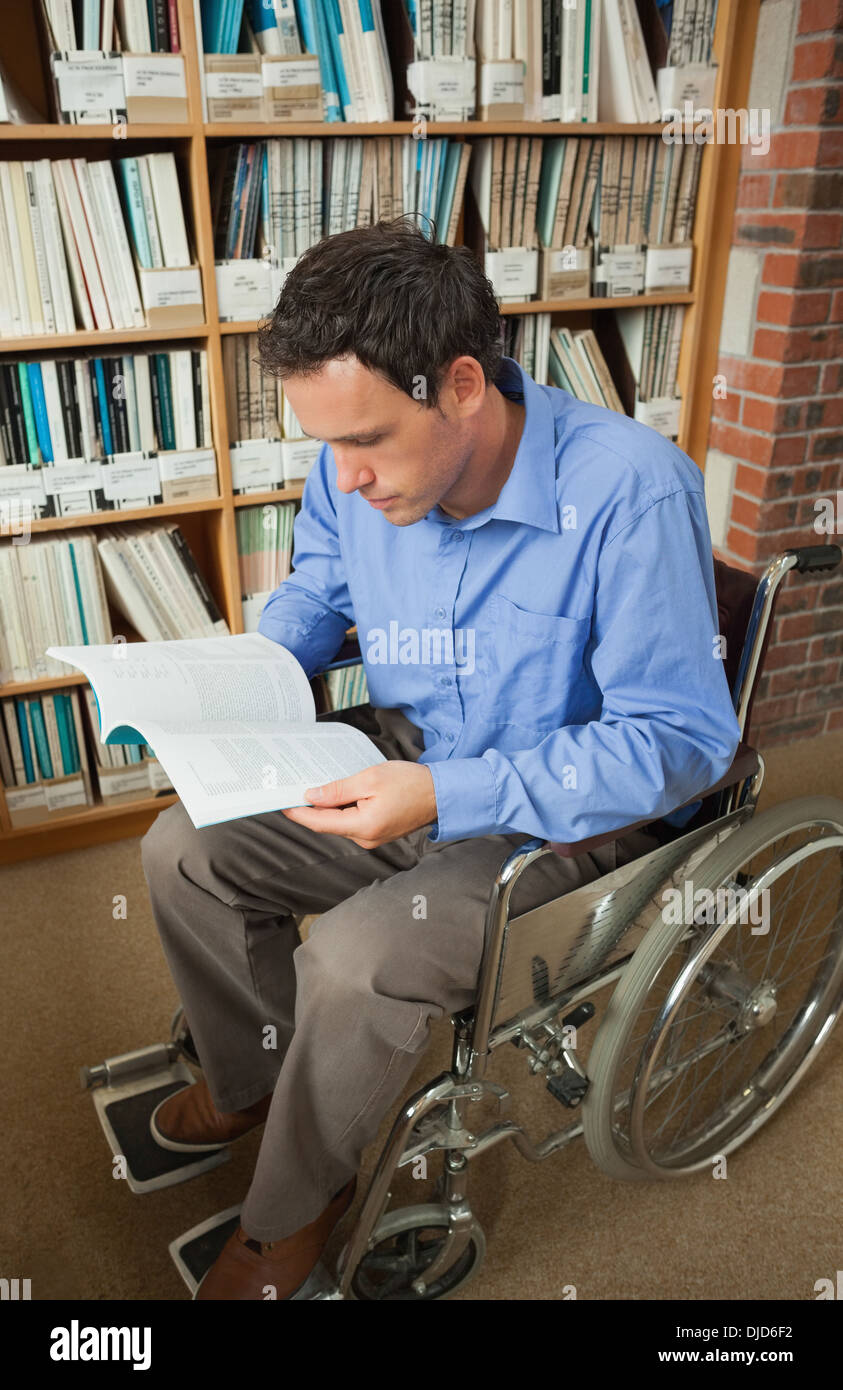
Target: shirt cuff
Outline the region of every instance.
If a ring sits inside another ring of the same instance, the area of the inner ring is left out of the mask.
[[[436,761],[428,764],[433,778],[437,809],[437,819],[428,837],[430,842],[437,842],[474,837],[495,833],[498,827],[496,790],[494,772],[489,762],[482,757]]]

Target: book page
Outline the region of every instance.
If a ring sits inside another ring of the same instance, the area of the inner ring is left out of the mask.
[[[125,726],[136,729],[149,720],[184,721],[189,727],[206,721],[241,720],[272,723],[315,722],[316,714],[312,692],[302,666],[286,648],[257,633],[221,637],[50,648],[48,653],[79,668],[87,676],[97,696],[104,742],[126,742]]]
[[[281,728],[269,723],[222,721],[194,726],[179,722],[144,721],[142,730],[197,828],[244,816],[309,804],[304,790],[346,777],[386,759],[375,744],[356,727],[335,722],[288,724]]]

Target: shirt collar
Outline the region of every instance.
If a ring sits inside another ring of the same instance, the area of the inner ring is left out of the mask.
[[[427,515],[428,519],[464,530],[474,529],[492,519],[520,522],[556,533],[561,531],[556,491],[556,431],[552,405],[545,391],[529,376],[515,359],[504,356],[494,382],[502,393],[515,399],[523,399],[526,408],[523,430],[512,469],[495,503],[471,517],[457,519],[446,517],[437,506]]]

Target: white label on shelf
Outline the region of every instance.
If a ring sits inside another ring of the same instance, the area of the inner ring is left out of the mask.
[[[319,62],[317,56],[302,56],[301,58],[285,61],[276,57],[264,59],[261,66],[262,76],[262,84],[264,88],[295,88],[318,87],[321,91]]]
[[[181,54],[163,54],[143,55],[125,53],[122,57],[126,97],[145,96],[186,100],[187,94],[183,59]]]
[[[82,777],[75,777],[70,779],[54,783],[47,782],[43,784],[44,796],[48,810],[54,811],[71,806],[86,804],[86,793]]]
[[[80,458],[75,460],[68,460],[58,464],[51,464],[43,468],[44,485],[47,495],[61,495],[102,488],[102,464],[98,461],[91,461]]]
[[[216,476],[216,460],[213,448],[203,448],[194,450],[158,451],[157,458],[161,481],[173,481],[190,477]]]
[[[656,74],[657,98],[663,118],[675,119],[677,111],[684,120],[684,105],[686,101],[692,103],[694,113],[712,112],[713,108],[718,70],[717,65],[693,64],[682,67],[667,67],[658,70]]]
[[[107,500],[124,501],[159,496],[161,492],[158,459],[154,456],[146,458],[140,453],[123,453],[111,455],[111,461],[104,466],[102,472],[104,495]]]
[[[46,502],[46,491],[42,468],[34,469],[24,464],[17,464],[0,467],[0,498],[27,500],[42,505]]]
[[[671,438],[678,436],[681,405],[681,397],[662,397],[644,401],[636,401],[634,415],[635,419],[649,426],[661,434]]]
[[[693,244],[648,248],[646,254],[645,289],[671,288],[690,289],[693,250]]]
[[[202,295],[200,271],[198,266],[167,268],[139,268],[140,285],[143,302],[146,309],[166,308],[177,305],[202,304]]]
[[[577,248],[570,245],[565,247],[545,250],[548,272],[553,275],[569,272],[578,272],[590,270],[592,261],[591,247]]]
[[[44,787],[40,784],[19,788],[10,788],[5,790],[5,795],[8,811],[12,813],[27,811],[37,808],[43,808],[45,803]]]
[[[272,310],[280,292],[283,273],[281,269],[267,261],[252,259],[217,262],[216,267],[217,292],[220,319],[230,321],[251,320],[259,318]]]
[[[229,100],[234,99],[260,99],[262,94],[261,73],[239,72],[207,72],[205,79],[208,98]]]
[[[510,247],[486,252],[485,267],[486,274],[491,281],[496,295],[505,296],[523,295],[524,299],[536,293],[538,278],[538,249],[514,248]]]
[[[102,53],[81,51],[63,58],[55,57],[52,62],[58,89],[59,108],[66,113],[94,110],[125,110],[125,91],[123,71],[123,60],[121,56],[107,57]]]
[[[272,591],[243,596],[242,606],[244,629],[245,633],[257,632],[259,620],[263,609]]]
[[[282,441],[283,476],[285,481],[299,480],[307,477],[319,454],[322,445],[319,439],[295,439]]]
[[[283,477],[282,458],[282,441],[262,439],[236,442],[232,444],[230,450],[233,489],[237,492],[255,492],[270,491],[282,486]]]
[[[146,767],[143,763],[131,767],[115,768],[107,768],[97,767],[97,776],[101,793],[105,796],[114,796],[133,791],[143,792],[148,789],[150,784]]]
[[[480,62],[480,104],[484,106],[499,104],[524,104],[524,63],[520,61]]]
[[[443,56],[414,61],[407,67],[407,86],[418,103],[435,103],[450,102],[462,106],[473,106],[475,100],[476,80],[476,60],[472,57]]]

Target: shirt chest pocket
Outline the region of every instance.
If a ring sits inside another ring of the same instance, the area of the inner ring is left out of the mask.
[[[577,688],[581,683],[584,653],[590,630],[590,620],[534,612],[517,604],[500,592],[494,592],[490,602],[491,635],[489,695],[498,712],[488,711],[495,722],[518,723],[531,728],[556,728],[571,717],[576,702]]]

